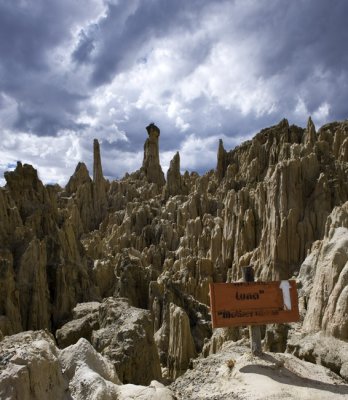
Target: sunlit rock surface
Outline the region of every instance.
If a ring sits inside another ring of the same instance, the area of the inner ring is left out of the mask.
[[[124,383],[149,385],[152,380],[167,382],[184,374],[197,355],[212,356],[227,342],[245,343],[247,332],[242,328],[212,332],[209,309],[209,282],[238,281],[242,276],[242,267],[254,263],[256,280],[288,279],[294,276],[298,279],[301,324],[263,328],[264,347],[272,351],[283,351],[296,335],[326,334],[344,342],[348,341],[347,276],[348,212],[348,122],[333,122],[317,130],[310,118],[305,129],[290,124],[284,119],[277,125],[262,130],[252,139],[231,150],[226,150],[222,142],[217,143],[217,168],[202,175],[180,171],[180,156],[177,152],[171,161],[166,181],[159,161],[160,129],[153,123],[147,127],[143,163],[139,170],[126,175],[120,180],[109,182],[103,176],[101,147],[96,139],[93,144],[93,180],[82,160],[64,189],[56,185],[43,185],[33,166],[19,163],[14,171],[5,173],[6,184],[0,191],[0,338],[24,331],[46,329],[54,334],[61,349],[78,345],[83,337],[115,367],[119,379]],[[108,396],[121,396],[120,389],[93,374],[96,384],[107,388]],[[86,366],[76,373],[76,399],[85,395],[79,382],[90,375]],[[163,389],[156,384],[151,389],[154,397]],[[295,355],[304,354],[299,343]],[[341,376],[345,378],[344,360]],[[71,386],[75,376],[66,384]]]

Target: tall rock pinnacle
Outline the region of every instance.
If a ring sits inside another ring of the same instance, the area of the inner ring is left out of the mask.
[[[167,181],[165,193],[166,198],[170,196],[173,196],[181,194],[187,194],[187,188],[181,176],[180,171],[180,155],[177,151],[173,158],[170,162],[170,166],[167,172]]]
[[[220,139],[219,142],[219,146],[217,156],[217,163],[216,174],[219,182],[222,180],[225,174],[226,166],[226,151],[224,148],[222,139]]]
[[[93,155],[94,159],[93,172],[93,180],[96,185],[97,185],[102,181],[104,180],[101,162],[100,149],[99,143],[97,139],[94,139],[93,146]]]
[[[159,159],[159,148],[158,141],[160,134],[160,129],[153,123],[152,123],[146,127],[149,136],[145,142],[144,147],[144,156],[142,168],[149,182],[155,183],[160,186],[164,186],[165,182],[164,174],[161,167]]]
[[[316,139],[316,130],[313,122],[310,116],[308,119],[307,125],[307,129],[305,131],[303,139],[304,144],[308,144],[312,145],[315,143]]]
[[[107,208],[106,187],[106,183],[103,174],[101,162],[100,148],[98,140],[94,138],[93,149],[94,162],[93,167],[93,197],[94,201],[95,221],[95,225],[98,226],[101,221],[104,217],[106,213]]]

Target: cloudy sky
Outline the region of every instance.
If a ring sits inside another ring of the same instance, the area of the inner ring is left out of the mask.
[[[174,153],[180,151],[182,169],[204,172],[215,166],[218,139],[223,137],[225,148],[231,149],[263,128],[275,124],[285,117],[291,122],[304,127],[310,114],[318,128],[328,121],[348,119],[348,0],[54,0],[0,0],[0,184],[4,185],[3,172],[13,168],[17,160],[33,164],[44,182],[65,184],[79,161],[84,161],[92,173],[92,142],[94,137],[100,140],[104,173],[109,178],[120,177],[139,168],[142,161],[143,143],[147,136],[145,126],[154,121],[161,129],[160,143],[162,167],[166,169]]]

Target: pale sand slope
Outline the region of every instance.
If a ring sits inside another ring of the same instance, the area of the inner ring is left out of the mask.
[[[174,382],[171,387],[178,399],[212,399],[234,399],[253,400],[264,399],[333,400],[348,399],[348,384],[337,375],[322,366],[312,364],[298,359],[291,354],[273,353],[266,353],[261,357],[252,357],[249,350],[243,346],[239,346],[232,342],[226,342],[219,352],[204,359],[199,359],[195,361],[193,369],[188,371]]]

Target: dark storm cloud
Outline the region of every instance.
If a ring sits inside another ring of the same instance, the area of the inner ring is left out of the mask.
[[[301,64],[305,67],[309,67],[318,64],[322,66],[338,73],[345,69],[344,66],[348,59],[348,55],[346,51],[348,35],[346,17],[348,10],[348,3],[343,0],[339,0],[334,2],[326,1],[301,1],[287,2],[280,7],[278,2],[276,9],[278,19],[270,27],[270,35],[275,34],[272,43],[277,45],[275,51],[265,55],[265,65],[267,68],[266,73],[272,74],[293,64]],[[301,65],[299,65],[299,71],[302,71]]]
[[[52,62],[51,53],[55,47],[69,38],[71,26],[77,18],[77,12],[84,16],[84,11],[79,9],[76,2],[71,4],[67,1],[37,0],[33,1],[0,1],[0,91],[15,100],[18,105],[18,116],[11,129],[32,132],[38,135],[54,135],[62,129],[77,129],[81,126],[74,121],[79,102],[86,97],[64,87],[64,77],[52,70]]]
[[[73,60],[81,64],[90,62],[91,60],[91,55],[93,51],[95,48],[93,34],[94,29],[92,28],[98,28],[96,27],[98,26],[94,25],[89,29],[90,33],[88,34],[82,29],[79,34],[79,41],[75,50],[73,51],[72,56]]]
[[[0,4],[0,51],[3,73],[24,72],[24,70],[42,70],[46,68],[45,61],[45,51],[58,42],[62,33],[57,28],[52,17],[57,18],[55,7],[57,8],[54,2],[44,2],[39,0],[35,3],[30,4],[30,7],[20,6],[18,1],[2,1]],[[49,3],[52,7],[53,16],[49,11]]]
[[[72,130],[76,132],[81,131],[89,126],[86,124],[76,123],[71,117],[63,116],[63,118],[59,118],[59,115],[57,115],[57,110],[50,113],[46,111],[43,112],[38,110],[30,111],[23,109],[19,106],[18,112],[18,116],[13,128],[23,132],[28,132],[33,133],[39,136],[52,136],[56,135],[60,131],[65,129],[68,130]]]
[[[173,37],[183,30],[194,30],[200,26],[202,17],[211,10],[216,10],[220,6],[230,14],[230,23],[223,27],[225,31],[222,38],[207,35],[205,43],[182,52],[192,69],[183,71],[187,76],[199,65],[204,62],[214,44],[220,40],[229,43],[230,39],[236,41],[254,38],[255,56],[250,62],[255,64],[261,78],[265,80],[280,76],[279,81],[273,90],[279,90],[276,102],[277,113],[272,115],[251,113],[241,114],[232,107],[227,110],[216,107],[214,114],[191,119],[191,126],[202,135],[209,135],[217,119],[211,116],[221,115],[221,130],[241,132],[244,128],[252,132],[264,123],[275,122],[283,117],[293,118],[297,123],[302,122],[303,115],[297,117],[293,112],[299,97],[305,102],[308,113],[314,113],[324,101],[329,102],[332,118],[344,115],[346,110],[342,110],[342,103],[337,104],[337,93],[342,86],[342,80],[347,81],[346,67],[348,59],[347,43],[348,35],[345,18],[348,13],[348,3],[344,1],[331,2],[327,1],[299,1],[290,2],[275,1],[263,2],[161,2],[155,1],[119,3],[115,4],[109,3],[105,17],[98,23],[98,29],[92,28],[89,34],[83,34],[79,45],[74,54],[75,59],[81,63],[89,60],[93,68],[91,80],[93,85],[105,84],[110,81],[119,73],[125,71],[139,61],[147,62],[147,55],[152,49],[154,38]],[[135,130],[130,126],[135,124],[128,122],[120,125],[124,129],[128,128],[130,141],[121,145],[126,148],[139,147],[140,123]],[[188,107],[198,113],[202,110],[207,109],[212,102],[210,95],[186,103]],[[165,116],[158,116],[159,121],[175,132],[173,122],[166,121]],[[177,143],[172,134],[168,136],[164,145],[168,148]],[[243,10],[243,19],[238,16],[241,6]],[[234,128],[228,125],[233,121]],[[183,43],[183,47],[190,45]]]
[[[88,60],[93,63],[94,69],[91,79],[93,84],[97,86],[109,82],[118,73],[130,67],[136,62],[146,62],[146,53],[151,51],[152,38],[158,39],[167,35],[175,35],[175,31],[181,29],[190,30],[199,23],[200,11],[210,2],[206,0],[193,0],[189,1],[179,0],[174,2],[169,0],[152,0],[144,2],[132,0],[126,3],[122,2],[113,3],[107,1],[107,11],[105,16],[99,21],[98,26],[90,26],[88,34],[81,30],[79,43],[73,55],[73,59],[78,62],[83,63]],[[196,63],[206,53],[206,49],[203,45],[202,52],[198,55],[198,48],[192,56],[196,58]]]
[[[307,103],[308,111],[312,112],[318,108],[323,98],[333,105],[333,113],[342,105],[335,100],[335,94],[341,90],[340,81],[343,77],[347,82],[348,42],[348,33],[346,17],[348,13],[348,3],[343,0],[333,2],[327,1],[301,1],[285,2],[273,1],[270,10],[266,8],[252,18],[248,20],[248,24],[240,27],[247,33],[252,31],[251,25],[265,31],[260,33],[269,39],[268,45],[263,41],[263,56],[260,63],[260,72],[265,78],[274,75],[284,73],[283,85],[288,91],[290,102],[295,92],[302,90],[302,95]],[[323,77],[313,76],[316,70],[322,71]]]
[[[81,101],[86,99],[86,96],[71,92],[60,85],[52,84],[41,79],[35,75],[28,73],[17,80],[7,81],[2,87],[5,93],[9,94],[17,100],[17,118],[13,125],[13,129],[25,132],[30,132],[39,135],[54,135],[62,129],[69,129],[78,130],[84,127],[74,121],[78,110],[78,106]]]

